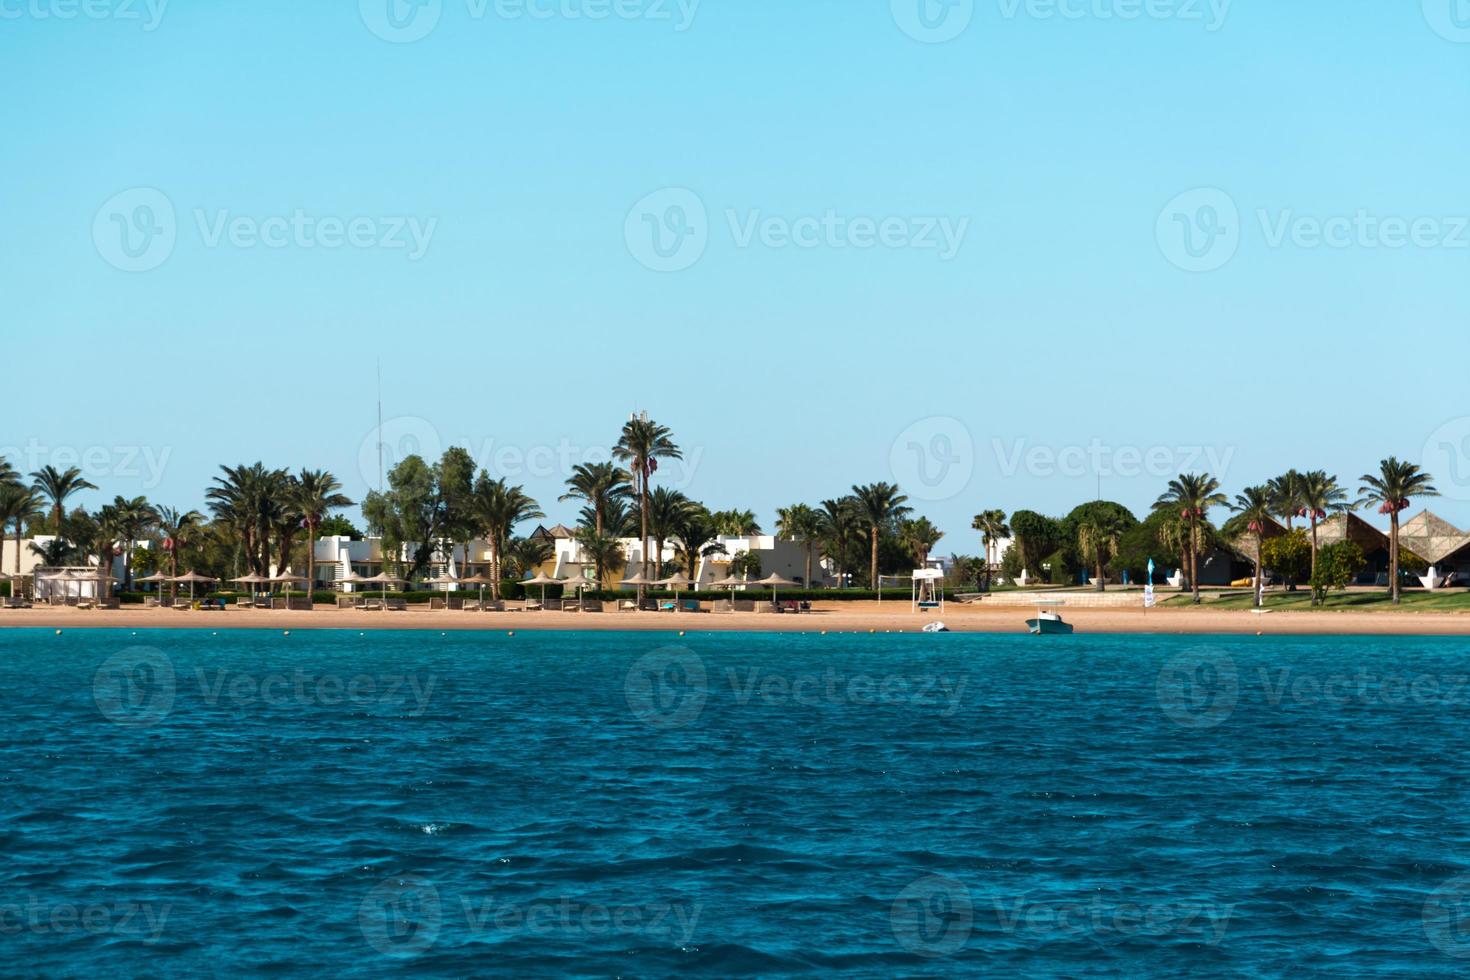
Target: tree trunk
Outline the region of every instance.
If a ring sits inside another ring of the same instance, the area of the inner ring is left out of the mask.
[[[1198,541],[1193,521],[1191,521],[1189,531],[1189,569],[1190,581],[1193,599],[1193,604],[1198,605],[1202,602],[1200,587],[1197,576],[1198,566]]]
[[[1317,565],[1318,543],[1318,537],[1317,520],[1314,514],[1311,520],[1311,575],[1314,580]],[[1344,530],[1346,533],[1346,519]]]
[[[1261,540],[1263,535],[1258,533],[1255,550],[1255,587],[1254,604],[1256,608],[1261,608],[1263,604],[1262,591],[1263,587],[1262,574],[1262,555]]]
[[[875,526],[870,533],[871,548],[870,555],[870,584],[875,591],[881,595],[881,585],[878,577],[879,543],[879,529]]]
[[[1105,592],[1105,582],[1103,564],[1100,558],[1095,562],[1096,579],[1095,590],[1099,592]]]
[[[813,588],[812,581],[813,555],[813,547],[809,540],[806,545],[805,580],[805,588],[809,589]]]
[[[1395,508],[1391,515],[1390,556],[1390,591],[1392,602],[1396,605],[1400,604],[1399,571],[1399,523],[1398,512]]]
[[[648,579],[648,529],[649,515],[648,492],[648,469],[646,460],[640,463],[640,529],[641,533],[640,546],[642,553],[642,578]],[[640,610],[646,595],[646,586],[640,585],[637,590],[637,599]]]

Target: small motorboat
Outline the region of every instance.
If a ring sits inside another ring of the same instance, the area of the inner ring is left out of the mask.
[[[937,621],[926,624],[922,627],[922,631],[926,633],[939,633],[950,632],[949,628],[941,621]]]
[[[1044,608],[1044,605],[1062,605],[1060,600],[1052,603],[1038,604],[1036,617],[1025,622],[1031,635],[1070,634],[1074,633],[1074,627],[1063,620],[1060,614],[1050,609]]]

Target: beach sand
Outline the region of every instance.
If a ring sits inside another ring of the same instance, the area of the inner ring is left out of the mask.
[[[111,610],[81,610],[65,608],[0,609],[0,628],[257,629],[578,630],[676,631],[918,632],[925,623],[940,619],[954,632],[1025,633],[1024,621],[1035,613],[1025,608],[950,604],[942,614],[911,612],[906,602],[817,602],[810,614],[577,613],[537,612],[474,613],[458,611],[367,612],[322,608],[312,611],[227,610],[210,612],[134,607]],[[1218,610],[1205,608],[1131,609],[1073,609],[1063,614],[1079,633],[1303,635],[1470,635],[1470,614],[1399,611],[1276,611],[1259,615],[1246,610]]]

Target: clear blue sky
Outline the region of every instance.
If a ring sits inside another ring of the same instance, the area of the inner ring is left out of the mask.
[[[391,0],[229,3],[102,0],[72,19],[68,0],[13,0],[0,13],[0,70],[7,85],[0,145],[6,404],[0,438],[28,466],[74,451],[105,491],[196,507],[219,462],[329,467],[359,496],[373,476],[374,369],[382,359],[385,416],[424,444],[519,449],[608,446],[630,409],[648,409],[700,462],[682,488],[715,507],[750,506],[769,524],[778,505],[837,495],[854,482],[899,478],[949,536],[940,549],[975,552],[968,518],[985,506],[1059,513],[1101,492],[1143,510],[1174,463],[1206,466],[1212,450],[1231,492],[1292,466],[1330,469],[1351,481],[1389,453],[1427,462],[1451,497],[1431,506],[1470,526],[1470,400],[1466,400],[1470,34],[1439,5],[1351,0],[1280,3],[980,0],[924,21],[902,0],[624,0],[534,0],[535,18],[520,0],[430,0],[422,7]],[[560,460],[524,464],[500,460],[559,519]],[[1416,226],[1417,241],[1390,248],[1395,229],[1356,221],[1332,247],[1314,239],[1311,222],[1359,215]],[[649,222],[696,232],[660,272]],[[344,242],[346,224],[359,217],[362,248]],[[888,218],[891,244],[865,247]],[[931,226],[963,232],[952,250]]]

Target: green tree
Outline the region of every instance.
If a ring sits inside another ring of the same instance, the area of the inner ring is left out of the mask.
[[[179,556],[189,548],[204,522],[204,515],[194,510],[183,511],[175,507],[161,506],[156,509],[156,525],[163,538],[162,547],[169,559],[170,577],[179,576]],[[171,583],[171,595],[177,595],[177,583]]]
[[[1401,602],[1399,577],[1400,563],[1400,514],[1410,506],[1411,498],[1417,496],[1438,496],[1438,491],[1431,485],[1432,477],[1415,464],[1398,460],[1392,456],[1381,461],[1379,473],[1364,474],[1360,479],[1363,484],[1359,492],[1363,495],[1359,505],[1378,505],[1378,512],[1390,517],[1390,594],[1395,605]]]
[[[438,512],[438,494],[433,470],[419,455],[408,455],[391,469],[388,475],[388,489],[382,493],[371,491],[362,505],[363,513],[371,528],[381,535],[384,558],[404,566],[403,577],[410,580],[417,578],[427,567],[432,557]],[[405,565],[402,557],[404,548],[413,545],[413,550]]]
[[[607,533],[617,537],[621,532],[621,520],[614,525],[614,509],[620,515],[624,513],[623,504],[633,494],[627,472],[608,462],[592,464],[579,464],[574,467],[572,476],[566,481],[568,489],[558,500],[565,501],[575,499],[586,502],[590,511],[591,520],[586,522],[600,535]]]
[[[442,538],[446,568],[453,563],[456,544],[463,544],[467,562],[469,551],[469,541],[475,534],[474,497],[475,464],[469,452],[460,446],[447,448],[434,468],[434,477],[438,495],[438,521],[439,533]]]
[[[725,536],[745,536],[760,535],[763,531],[753,512],[749,510],[732,509],[723,511],[711,512],[711,518],[719,534]]]
[[[691,509],[697,506],[681,492],[665,487],[657,487],[649,494],[648,511],[649,518],[648,529],[654,543],[653,555],[658,579],[664,577],[663,559],[664,549],[669,539],[677,535]]]
[[[1289,582],[1309,579],[1313,549],[1305,530],[1299,528],[1265,541],[1261,547],[1263,565],[1279,574]]]
[[[1220,482],[1208,474],[1182,474],[1170,482],[1166,491],[1154,504],[1155,510],[1172,510],[1178,513],[1182,527],[1185,550],[1188,559],[1187,570],[1194,602],[1197,606],[1201,601],[1198,578],[1198,559],[1202,542],[1202,529],[1209,508],[1227,503],[1227,497],[1219,492]]]
[[[301,521],[307,532],[307,567],[308,591],[316,588],[316,572],[315,546],[320,530],[330,511],[353,506],[353,501],[341,493],[342,485],[330,471],[303,469],[296,478],[293,487],[295,497],[293,510],[301,515]]]
[[[718,540],[719,536],[707,510],[700,505],[690,509],[676,535],[676,557],[682,563],[689,578],[697,580],[699,575],[699,559],[727,553],[725,546]]]
[[[523,487],[509,485],[505,478],[491,480],[483,470],[476,481],[474,489],[473,510],[478,526],[490,547],[492,585],[495,600],[501,598],[501,563],[508,549],[511,533],[516,525],[545,516],[536,501],[524,493]]]
[[[823,550],[834,563],[840,588],[846,586],[851,551],[861,530],[854,506],[853,497],[822,500],[820,513],[821,527],[820,533]]]
[[[1312,574],[1311,583],[1314,604],[1320,605],[1325,602],[1328,589],[1342,590],[1351,584],[1366,564],[1366,559],[1360,547],[1350,540],[1344,540],[1319,548],[1315,569]]]
[[[809,505],[798,503],[777,511],[777,536],[801,544],[805,555],[805,587],[812,588],[813,577],[814,552],[821,540],[823,532],[822,513]]]
[[[640,550],[643,556],[642,573],[645,579],[649,574],[649,500],[650,482],[662,459],[682,459],[682,453],[673,440],[670,429],[651,420],[645,414],[631,418],[625,425],[613,452],[615,458],[626,463],[638,497],[640,513]],[[638,598],[640,605],[646,593],[645,586],[638,586]]]
[[[1263,605],[1262,586],[1262,546],[1266,530],[1274,512],[1276,502],[1270,488],[1265,486],[1246,487],[1229,506],[1254,536],[1254,587],[1253,591],[1254,605],[1258,608]]]
[[[576,530],[574,537],[585,559],[590,560],[593,564],[599,589],[606,587],[608,574],[622,571],[626,563],[625,554],[621,539],[608,534],[599,534],[594,526],[584,525]]]
[[[905,505],[907,498],[896,485],[883,482],[865,485],[857,485],[852,488],[853,509],[860,527],[868,533],[870,544],[870,586],[876,590],[880,588],[879,577],[879,549],[880,537],[895,532],[897,523],[910,513],[912,509]]]
[[[1006,514],[1002,509],[984,510],[973,518],[972,529],[980,532],[982,540],[981,566],[983,578],[980,588],[982,592],[989,592],[991,581],[991,553],[995,544],[1011,535],[1011,529],[1006,520]]]
[[[1129,528],[1132,515],[1117,505],[1104,507],[1104,501],[1082,510],[1075,521],[1077,549],[1082,560],[1094,570],[1095,591],[1103,592],[1106,587],[1106,568],[1118,553],[1122,536]]]
[[[1339,485],[1337,478],[1321,470],[1314,470],[1302,475],[1300,487],[1300,515],[1309,519],[1311,543],[1311,570],[1315,572],[1318,550],[1318,523],[1332,514],[1345,512],[1351,509],[1346,490]]]
[[[1020,510],[1011,515],[1010,524],[1014,537],[1013,549],[1018,551],[1023,570],[1032,578],[1041,577],[1043,560],[1055,551],[1064,542],[1061,522],[1029,510]]]
[[[96,485],[82,478],[80,468],[72,467],[63,472],[49,465],[31,474],[35,491],[42,496],[51,501],[57,537],[65,538],[64,518],[65,514],[64,507],[66,500],[78,492],[89,489],[97,489]]]
[[[1268,480],[1265,488],[1270,501],[1271,516],[1280,517],[1288,530],[1292,529],[1294,519],[1304,507],[1303,494],[1305,475],[1292,468],[1283,474]]]
[[[15,551],[13,571],[17,577],[20,573],[21,544],[23,537],[25,523],[35,518],[41,511],[42,500],[34,489],[20,485],[12,480],[0,484],[0,569],[3,569],[3,542],[6,526],[13,524],[14,528]]]

